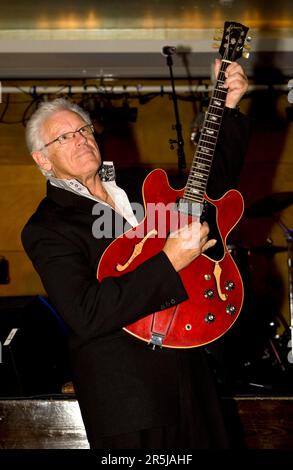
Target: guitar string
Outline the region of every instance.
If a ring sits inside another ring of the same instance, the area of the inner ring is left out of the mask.
[[[209,151],[215,148],[224,108],[223,104],[226,103],[222,96],[227,94],[227,91],[219,88],[224,82],[224,73],[229,63],[222,61],[215,89],[209,104],[206,117],[203,124],[202,130],[193,161],[184,194],[184,197],[188,196],[187,199],[191,199],[195,202],[201,202],[203,198],[207,179],[209,174],[210,167],[212,160],[214,151],[209,156]],[[197,195],[190,191],[190,186],[192,182],[202,186],[198,191],[202,193]],[[210,136],[205,131],[205,135],[203,135],[204,129],[211,130],[216,133],[216,137]],[[214,122],[213,119],[209,120],[211,115],[215,115],[219,122]],[[201,154],[205,151],[202,151],[202,147],[208,150],[204,158]],[[216,99],[220,102],[221,106],[215,106]],[[206,181],[202,181],[204,177]],[[199,175],[199,180],[197,175]]]

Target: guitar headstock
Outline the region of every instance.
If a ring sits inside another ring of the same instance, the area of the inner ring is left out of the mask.
[[[234,62],[242,56],[248,59],[249,53],[243,50],[251,48],[245,43],[251,40],[246,37],[248,32],[249,28],[239,23],[235,22],[230,22],[226,21],[224,25],[224,30],[219,50],[219,54],[221,55],[222,59]]]

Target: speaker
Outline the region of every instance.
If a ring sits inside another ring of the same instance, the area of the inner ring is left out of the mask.
[[[63,384],[71,380],[67,349],[67,336],[64,328],[47,299],[37,296],[36,297],[8,298],[0,298],[0,331],[1,351],[0,376],[0,397],[23,397],[44,395],[61,394]]]

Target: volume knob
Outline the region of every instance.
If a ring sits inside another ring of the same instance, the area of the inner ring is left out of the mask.
[[[208,299],[210,299],[214,297],[214,293],[213,289],[206,289],[204,293],[204,297]]]
[[[204,318],[207,323],[211,323],[214,322],[216,317],[215,316],[213,313],[209,313],[204,317],[206,318]]]
[[[226,313],[230,315],[234,315],[236,311],[236,307],[232,304],[228,304],[226,308]]]
[[[225,283],[225,288],[227,291],[231,291],[235,289],[235,283],[232,281],[230,280]]]

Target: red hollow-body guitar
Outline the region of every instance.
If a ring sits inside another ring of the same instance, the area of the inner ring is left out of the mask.
[[[220,52],[222,59],[220,70],[203,125],[185,189],[175,190],[169,185],[166,173],[160,169],[152,171],[145,180],[143,186],[143,194],[145,210],[144,220],[136,227],[118,237],[105,251],[98,265],[97,277],[99,281],[108,276],[118,276],[133,270],[142,263],[162,250],[168,234],[184,224],[191,222],[195,218],[208,221],[210,228],[210,238],[217,238],[217,244],[201,255],[179,273],[189,298],[178,305],[171,305],[165,309],[147,316],[124,328],[130,334],[152,345],[173,348],[190,348],[200,346],[211,342],[223,335],[233,325],[240,313],[243,301],[243,283],[237,267],[226,245],[227,236],[239,221],[244,209],[243,198],[237,190],[230,190],[218,200],[211,200],[205,192],[225,105],[226,91],[222,86],[225,79],[225,71],[230,62],[241,56],[248,28],[233,22],[226,22]]]

